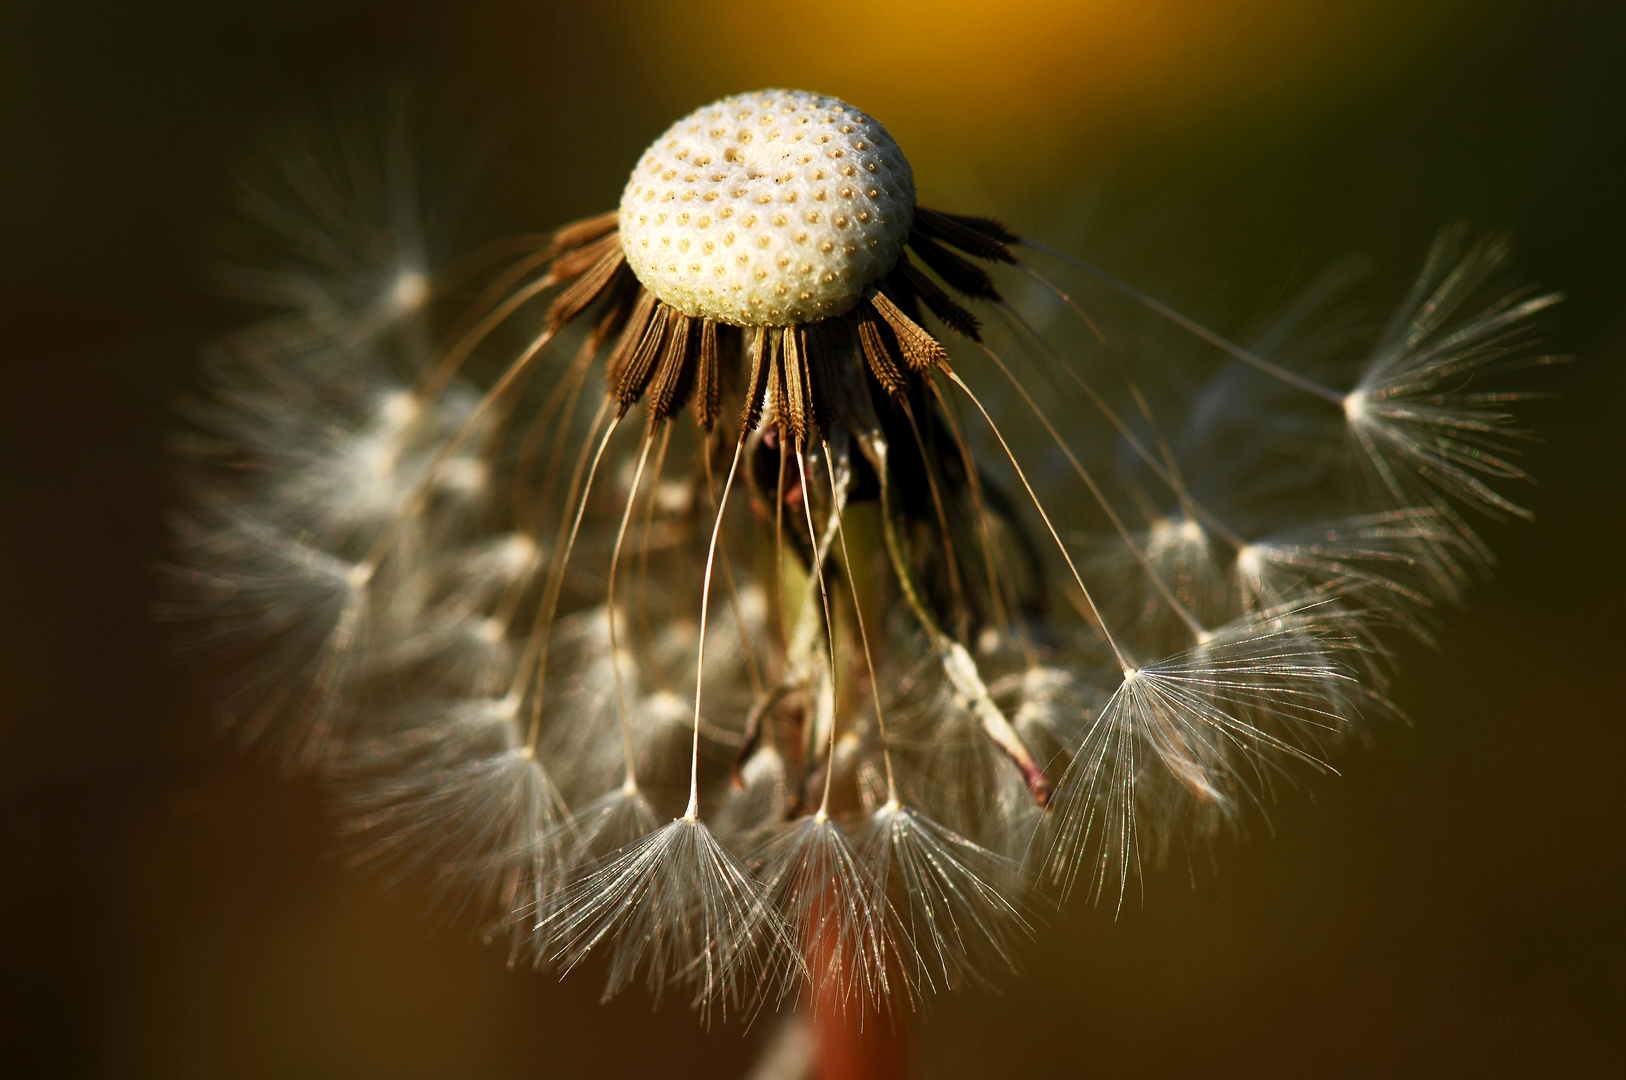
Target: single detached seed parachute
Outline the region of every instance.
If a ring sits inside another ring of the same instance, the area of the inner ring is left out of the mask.
[[[721,99],[676,122],[636,163],[617,211],[538,235],[463,250],[436,231],[400,122],[378,143],[300,135],[244,191],[275,265],[237,267],[227,280],[280,310],[217,345],[181,447],[196,485],[178,523],[173,603],[193,646],[223,655],[221,707],[244,735],[332,784],[354,856],[509,942],[513,959],[564,970],[604,957],[610,995],[636,981],[727,1014],[800,999],[822,1009],[881,1010],[1015,969],[1037,896],[1086,891],[1120,905],[1145,861],[1243,827],[1287,786],[1319,773],[1364,716],[1387,713],[1392,634],[1428,635],[1437,603],[1456,600],[1491,558],[1466,514],[1518,515],[1512,393],[1479,383],[1534,356],[1532,322],[1557,296],[1485,291],[1507,260],[1506,244],[1443,233],[1411,293],[1365,355],[1320,357],[1290,351],[1297,324],[1237,344],[1090,264],[1023,238],[997,221],[918,206],[908,159],[875,118],[837,99],[779,89]],[[1114,329],[1135,308],[1175,325],[1211,352],[1175,389],[1137,337]]]

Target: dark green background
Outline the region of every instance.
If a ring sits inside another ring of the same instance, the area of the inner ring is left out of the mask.
[[[0,945],[0,1073],[10,1076],[257,1077],[736,1076],[761,1035],[701,1031],[680,1007],[651,1015],[639,994],[600,1008],[593,976],[566,980],[505,971],[501,954],[424,923],[412,902],[387,900],[329,856],[329,824],[316,793],[210,742],[202,704],[148,617],[169,494],[162,445],[172,399],[193,379],[200,340],[241,317],[202,284],[206,231],[234,158],[276,110],[396,76],[495,118],[514,225],[543,224],[611,206],[643,141],[701,99],[674,100],[624,38],[623,13],[544,4],[155,2],[142,4],[12,3],[0,7]],[[948,998],[919,1033],[920,1076],[1617,1076],[1626,1073],[1626,817],[1625,444],[1626,4],[1457,3],[1404,62],[1348,92],[1305,105],[1293,70],[1260,70],[1258,89],[1118,133],[1106,154],[1081,139],[1023,179],[1028,195],[1096,175],[1137,215],[1170,201],[1181,209],[1135,266],[1163,266],[1176,299],[1235,330],[1306,267],[1353,248],[1372,254],[1396,292],[1438,225],[1461,217],[1514,231],[1521,273],[1568,294],[1547,339],[1580,362],[1530,377],[1562,397],[1532,406],[1535,526],[1485,526],[1502,559],[1496,579],[1446,620],[1439,653],[1408,645],[1396,694],[1413,716],[1274,813],[1275,832],[1222,848],[1218,875],[1149,874],[1144,909],[1114,915],[1076,902],[1051,924],[1003,995]],[[879,63],[908,64],[907,50],[864,39]],[[1359,46],[1381,59],[1383,33]]]

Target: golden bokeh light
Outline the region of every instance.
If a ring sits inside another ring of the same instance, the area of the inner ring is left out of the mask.
[[[1250,95],[1270,99],[1273,108],[1326,102],[1366,88],[1408,64],[1460,5],[1454,0],[1404,4],[1391,0],[1022,0],[885,0],[848,9],[784,5],[745,10],[729,0],[698,0],[680,5],[658,0],[636,0],[629,41],[656,87],[676,101],[698,101],[751,87],[787,86],[835,94],[875,111],[906,144],[917,165],[950,164],[955,157],[989,158],[1019,150],[1030,161],[1074,151],[1082,140],[1114,141],[1141,124],[1174,121]],[[965,146],[967,127],[986,133],[981,148]]]

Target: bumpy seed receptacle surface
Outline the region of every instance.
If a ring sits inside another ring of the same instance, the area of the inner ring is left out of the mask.
[[[885,129],[870,116],[839,100],[799,91],[770,90],[724,98],[679,120],[650,146],[635,168],[620,202],[620,231],[628,263],[647,290],[685,314],[742,326],[800,324],[839,314],[855,304],[866,286],[886,273],[898,260],[912,224],[915,196],[911,167]]]

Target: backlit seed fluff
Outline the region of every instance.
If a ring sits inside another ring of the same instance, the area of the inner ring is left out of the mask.
[[[1080,893],[1116,905],[1170,849],[1238,832],[1388,706],[1395,631],[1428,640],[1437,609],[1459,602],[1491,558],[1470,515],[1520,516],[1517,393],[1493,380],[1522,359],[1554,294],[1497,288],[1507,245],[1443,232],[1406,300],[1362,352],[1321,356],[1301,343],[1325,338],[1307,300],[1250,345],[1236,344],[1095,266],[985,218],[917,206],[909,164],[875,120],[834,98],[769,90],[722,100],[682,119],[642,156],[619,208],[557,229],[473,246],[442,242],[443,206],[417,185],[435,173],[404,146],[301,131],[245,192],[262,262],[226,276],[276,311],[211,349],[209,393],[188,408],[193,505],[178,519],[173,613],[222,658],[220,707],[240,732],[330,785],[352,854],[391,882],[423,887],[533,965],[603,970],[608,995],[636,982],[724,1017],[788,1003],[853,1013],[919,1007],[932,993],[999,979],[1018,966],[1038,898]],[[1168,321],[1212,351],[1182,356],[1140,319]]]
[[[620,205],[621,242],[629,265],[643,286],[684,315],[709,317],[736,326],[785,325],[814,321],[850,310],[867,286],[893,268],[905,243],[914,217],[915,191],[911,167],[891,137],[876,119],[837,99],[799,91],[772,90],[726,97],[680,119],[650,145],[629,177]]]

